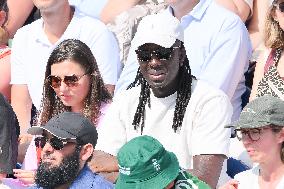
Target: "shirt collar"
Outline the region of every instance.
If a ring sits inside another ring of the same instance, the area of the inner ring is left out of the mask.
[[[200,20],[204,14],[206,10],[212,2],[212,0],[200,0],[200,1],[193,9],[193,10],[188,13],[189,14],[183,16],[182,19],[183,19],[190,16],[196,19],[196,20]],[[173,16],[173,11],[172,7],[169,6],[168,9],[168,10]]]
[[[65,35],[68,38],[70,31],[72,34],[72,38],[76,38],[76,32],[73,31],[76,30],[77,24],[79,21],[79,17],[81,13],[76,7],[73,7],[75,10],[72,18],[69,24],[64,32],[58,41],[53,45],[50,43],[43,29],[43,19],[41,18],[37,21],[39,26],[37,28],[36,26],[37,35],[35,35],[36,37],[36,41],[37,41],[46,45],[50,47],[52,46],[56,46],[62,41],[66,38]]]

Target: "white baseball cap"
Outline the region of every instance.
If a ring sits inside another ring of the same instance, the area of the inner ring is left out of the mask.
[[[137,31],[132,42],[134,46],[135,50],[140,46],[145,44],[146,43],[153,43],[161,46],[166,48],[170,48],[175,42],[177,39],[181,41],[184,41],[184,36],[183,29],[180,24],[179,20],[173,16],[168,14],[160,13],[161,14],[157,14],[149,15],[147,16],[142,19],[138,26]]]

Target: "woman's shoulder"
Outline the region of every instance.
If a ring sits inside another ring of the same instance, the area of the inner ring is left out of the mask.
[[[240,183],[253,182],[253,180],[256,178],[257,179],[259,175],[259,168],[258,166],[254,166],[253,168],[239,173],[236,175],[235,175],[234,179],[238,180]]]

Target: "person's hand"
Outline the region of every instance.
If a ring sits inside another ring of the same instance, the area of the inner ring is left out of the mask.
[[[224,185],[219,188],[220,189],[238,189],[238,184],[240,183],[236,180],[231,180],[229,181]]]
[[[33,135],[27,134],[21,134],[18,139],[18,157],[17,161],[21,163],[23,162],[27,149],[31,141],[32,141]]]
[[[35,180],[35,171],[30,170],[14,169],[13,168],[14,176],[17,178],[25,184],[27,185],[31,185],[34,184]]]
[[[92,171],[97,173],[102,172],[117,172],[118,170],[118,162],[116,158],[116,157],[102,151],[95,150],[93,156],[92,160],[88,163],[88,165]]]

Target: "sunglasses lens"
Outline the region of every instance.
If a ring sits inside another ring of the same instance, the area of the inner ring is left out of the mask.
[[[65,76],[64,79],[64,83],[69,87],[71,87],[76,86],[79,79],[78,78],[76,75],[71,75],[73,76]]]
[[[282,12],[284,12],[284,2],[283,2],[279,3],[278,7],[279,5],[279,10]]]
[[[61,78],[57,76],[52,76],[52,75],[48,77],[50,84],[52,88],[56,88],[60,87],[61,83]]]
[[[148,51],[140,50],[136,50],[137,57],[139,61],[150,61],[151,59],[151,53]]]
[[[167,60],[171,58],[171,53],[172,55],[173,48],[164,48],[162,47],[154,51],[140,50],[136,50],[137,57],[139,61],[146,62],[150,61],[152,57],[152,55],[154,55],[160,60]]]
[[[172,52],[172,48],[160,48],[156,50],[156,55],[158,59],[162,60],[166,60],[170,59]]]
[[[54,137],[50,139],[50,145],[56,150],[61,150],[64,146],[63,141],[55,137]]]
[[[45,146],[47,139],[44,137],[36,137],[34,141],[35,141],[35,146],[39,148],[43,148]]]

